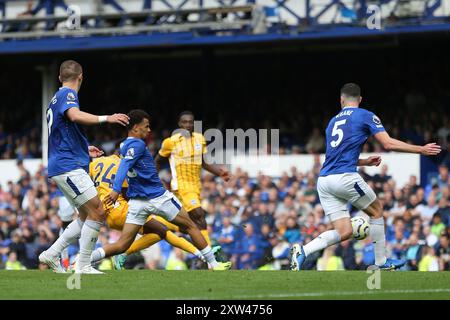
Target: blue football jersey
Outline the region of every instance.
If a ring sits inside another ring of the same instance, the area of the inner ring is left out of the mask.
[[[72,170],[80,169],[88,170],[90,158],[88,148],[88,141],[81,127],[77,124],[71,121],[65,116],[65,112],[69,109],[73,107],[79,108],[78,97],[76,91],[66,87],[62,87],[55,95],[49,105],[46,112],[49,137],[48,140],[48,176],[50,177],[68,172]]]
[[[357,172],[357,164],[361,150],[368,137],[377,133],[385,130],[379,118],[373,113],[365,109],[352,107],[344,107],[341,112],[331,119],[326,130],[326,158],[320,173],[320,176],[353,172]]]
[[[126,177],[128,183],[127,198],[141,198],[152,199],[161,196],[166,191],[161,182],[157,171],[153,161],[153,158],[143,140],[131,137],[129,137],[121,144],[120,151],[122,160],[121,161],[114,180],[113,190],[117,192],[121,191],[123,183]]]

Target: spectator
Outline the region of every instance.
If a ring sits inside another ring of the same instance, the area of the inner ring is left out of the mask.
[[[317,270],[320,271],[331,271],[344,270],[344,266],[342,258],[335,255],[336,246],[334,245],[329,247],[325,249],[322,257],[318,259],[317,266]]]
[[[439,238],[439,242],[437,246],[436,247],[436,252],[439,259],[439,266],[440,264],[439,270],[444,271],[450,271],[450,247],[449,234],[446,232],[442,232]]]
[[[439,213],[435,213],[432,220],[431,230],[431,234],[432,233],[437,236],[439,236],[444,229],[445,231],[446,226],[442,223],[441,219],[441,215]]]
[[[316,153],[322,153],[324,150],[325,144],[325,140],[322,134],[322,132],[319,128],[315,127],[312,132],[311,136],[310,136],[306,145],[306,151],[313,154]]]
[[[235,236],[236,230],[229,217],[223,217],[222,220],[222,227],[216,237],[218,243],[221,247],[222,252],[225,254],[227,259],[232,256],[235,240]]]
[[[347,241],[340,242],[337,247],[335,253],[338,256],[342,258],[343,262],[344,269],[349,270],[353,270],[357,269],[356,258],[355,250],[353,244],[354,243],[350,240],[345,240]]]
[[[7,260],[5,269],[8,270],[23,270],[27,269],[22,265],[20,261],[17,260],[17,255],[15,251],[11,251],[8,256],[8,260]]]
[[[421,271],[439,271],[439,262],[435,254],[435,249],[432,247],[424,247],[425,253],[419,263],[419,267],[418,270]]]

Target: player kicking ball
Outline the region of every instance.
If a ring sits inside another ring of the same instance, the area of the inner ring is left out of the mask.
[[[170,244],[194,255],[201,260],[205,261],[203,256],[197,248],[185,239],[177,236],[174,232],[178,232],[179,228],[160,217],[151,215],[139,232],[142,236],[132,244],[128,250],[123,254],[114,256],[113,260],[115,269],[122,270],[127,256],[151,246],[160,241],[165,240]],[[89,168],[89,174],[92,178],[100,199],[103,201],[108,194],[111,193],[114,179],[121,161],[117,153],[110,156],[98,157],[91,162]],[[109,228],[121,231],[126,221],[128,209],[128,203],[124,195],[128,186],[126,179],[125,181],[122,190],[113,206],[104,205],[104,209],[106,216],[106,222]],[[95,263],[101,260],[102,252],[102,248],[95,249],[91,256],[91,263]]]
[[[151,155],[144,141],[150,131],[150,117],[144,110],[134,110],[129,113],[128,137],[121,145],[120,151],[122,158],[113,183],[113,191],[105,197],[105,203],[112,206],[119,197],[126,176],[128,183],[127,197],[130,199],[128,203],[129,208],[126,220],[122,230],[121,238],[115,243],[105,245],[101,250],[101,258],[113,256],[125,252],[133,242],[138,232],[146,222],[148,217],[152,214],[158,215],[185,230],[189,234],[194,245],[201,253],[207,262],[210,269],[217,270],[226,270],[231,268],[231,262],[217,262],[213,252],[198,228],[181,205],[178,199],[170,192],[165,189],[160,180]]]
[[[317,187],[321,204],[334,229],[322,233],[306,245],[294,244],[291,249],[291,270],[300,270],[307,256],[337,243],[351,238],[353,233],[349,213],[346,206],[348,202],[360,210],[364,211],[370,218],[370,234],[374,243],[375,263],[380,269],[391,270],[401,268],[406,261],[386,258],[385,249],[385,233],[383,213],[382,207],[374,192],[361,177],[357,172],[357,166],[380,165],[381,157],[371,157],[367,159],[359,159],[361,150],[368,137],[373,136],[386,150],[413,153],[417,153],[428,156],[437,155],[441,150],[439,145],[432,143],[422,146],[411,145],[390,137],[385,130],[379,118],[373,113],[358,106],[361,102],[360,87],[352,82],[343,86],[340,93],[341,112],[331,119],[326,130],[326,158],[318,178]]]

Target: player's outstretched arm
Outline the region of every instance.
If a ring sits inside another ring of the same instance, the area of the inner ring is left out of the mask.
[[[416,153],[428,156],[438,155],[441,151],[441,147],[435,143],[432,143],[421,146],[409,144],[399,140],[390,137],[387,132],[383,131],[375,134],[374,136],[382,145],[386,150],[393,151],[412,153]]]
[[[76,107],[72,107],[66,111],[66,117],[71,121],[79,124],[86,125],[94,125],[105,122],[112,123],[116,123],[125,126],[129,123],[129,117],[124,114],[116,114],[104,116],[99,116],[84,112],[80,110]]]
[[[213,174],[222,178],[226,182],[230,180],[231,176],[230,171],[229,173],[228,169],[216,165],[210,164],[207,163],[203,157],[202,166],[202,168]]]
[[[369,158],[363,159],[359,159],[357,163],[358,166],[379,166],[381,163],[381,156],[370,156]]]

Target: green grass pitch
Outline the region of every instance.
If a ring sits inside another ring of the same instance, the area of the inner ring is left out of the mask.
[[[189,271],[161,271],[139,270],[111,271],[103,275],[85,275],[81,277],[80,289],[67,289],[67,281],[71,274],[56,274],[49,271],[0,271],[0,299],[64,299],[68,300],[79,299],[165,299],[178,300],[231,299],[241,300],[252,299],[261,300],[284,299],[415,299],[450,299],[450,272],[381,272],[381,289],[368,290],[367,285],[369,274],[364,271],[324,272],[310,271],[295,272],[287,271],[228,271],[214,272],[205,270]]]

